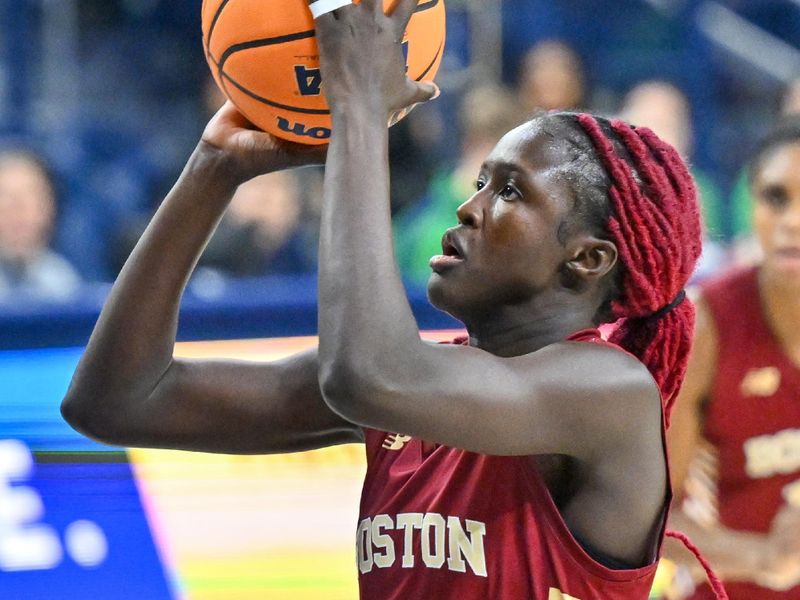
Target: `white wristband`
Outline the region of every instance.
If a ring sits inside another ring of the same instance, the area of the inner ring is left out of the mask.
[[[352,0],[317,0],[308,6],[314,19],[316,19],[323,15],[343,7],[347,5],[352,4]]]

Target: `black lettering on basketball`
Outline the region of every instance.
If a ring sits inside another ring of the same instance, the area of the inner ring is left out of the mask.
[[[319,96],[321,93],[321,88],[322,80],[320,68],[307,68],[303,65],[295,65],[294,69],[297,81],[298,89],[301,95],[306,96]]]
[[[299,122],[291,123],[286,119],[282,117],[277,117],[278,127],[281,130],[291,134],[303,137],[308,137],[316,139],[326,139],[331,137],[331,129],[323,127],[318,127],[307,129],[305,125]]]

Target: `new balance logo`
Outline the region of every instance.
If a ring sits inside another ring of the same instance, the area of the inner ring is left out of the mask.
[[[382,446],[385,449],[394,451],[398,451],[402,449],[405,445],[407,443],[412,440],[413,437],[399,434],[389,434],[385,440]]]
[[[549,588],[548,600],[580,600],[573,596],[566,594],[555,588]]]

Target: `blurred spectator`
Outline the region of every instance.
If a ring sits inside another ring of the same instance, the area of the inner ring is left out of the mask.
[[[650,80],[639,83],[630,90],[626,96],[620,114],[623,119],[635,125],[649,127],[665,141],[669,143],[687,160],[698,189],[706,234],[703,255],[697,269],[695,277],[700,280],[711,274],[729,259],[722,245],[724,227],[724,210],[721,193],[709,175],[690,165],[693,148],[693,133],[689,101],[682,91],[668,81]]]
[[[210,270],[221,275],[239,277],[312,272],[315,268],[317,251],[315,239],[309,239],[308,229],[301,226],[306,204],[296,174],[290,170],[257,177],[239,186],[223,218],[199,260],[197,274],[207,275]],[[144,218],[128,225],[119,236],[115,261],[119,270],[146,227],[148,219]]]
[[[295,174],[289,170],[261,176],[249,181],[238,188],[223,219],[200,260],[200,266],[212,268],[232,276],[256,276],[269,274],[307,272],[313,270],[316,247],[310,249],[299,228],[302,212],[302,205],[299,186]]]
[[[540,111],[555,110],[572,110],[585,107],[586,86],[582,61],[574,49],[562,41],[546,40],[536,44],[526,53],[521,62],[517,89],[520,103],[528,116]]]
[[[758,262],[761,257],[761,252],[757,241],[753,235],[753,209],[754,203],[751,194],[751,185],[747,169],[743,169],[740,173],[731,192],[730,205],[736,261],[743,264],[752,264]],[[780,117],[784,118],[800,115],[800,79],[796,79],[787,85],[782,95],[780,103]]]
[[[315,219],[316,206],[306,201],[305,180],[315,180],[309,168],[304,173],[310,176],[301,178],[294,172],[286,171],[260,176],[239,186],[223,218],[201,257],[198,266],[198,274],[208,274],[209,270],[222,275],[238,277],[312,272],[316,264],[316,234],[308,236],[313,227],[306,227],[304,221],[307,215],[312,223]],[[119,271],[150,219],[143,217],[125,225],[118,237],[118,250],[114,261]],[[212,77],[207,76],[200,94],[203,118],[207,122],[227,100]]]
[[[780,109],[781,115],[788,116],[800,114],[800,79],[796,79],[788,84],[782,96]]]
[[[390,129],[389,146],[389,160],[392,175],[390,185],[391,209],[393,214],[400,212],[408,205],[425,193],[435,172],[437,160],[435,151],[445,134],[445,127],[437,106],[424,105],[417,108]]]
[[[223,105],[226,101],[226,97],[220,89],[213,77],[209,75],[204,82],[201,92],[201,101],[204,119],[202,125],[209,121]]]
[[[80,278],[69,262],[49,247],[55,225],[57,208],[54,183],[44,162],[34,154],[20,150],[0,151],[0,300],[31,298],[45,300],[65,300],[75,293],[80,283]]]
[[[524,113],[518,105],[513,94],[508,89],[492,86],[473,88],[463,99],[460,114],[462,133],[461,155],[456,166],[436,174],[425,196],[399,214],[395,221],[395,235],[398,262],[403,276],[409,281],[417,285],[424,285],[430,276],[429,259],[434,255],[441,253],[441,238],[446,229],[456,224],[456,209],[475,192],[474,185],[483,162],[498,140],[509,130],[523,121]]]

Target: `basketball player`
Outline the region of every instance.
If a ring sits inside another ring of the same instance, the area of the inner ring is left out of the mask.
[[[764,255],[759,266],[735,270],[703,286],[698,304],[698,322],[686,380],[675,412],[669,440],[672,460],[672,476],[677,490],[681,488],[698,444],[711,445],[718,460],[718,523],[706,528],[696,525],[677,509],[671,524],[688,532],[725,580],[731,599],[800,599],[800,118],[783,122],[763,140],[750,166],[754,212],[754,229]],[[704,585],[692,597],[698,599],[711,597]]]
[[[335,127],[327,158],[319,279],[319,349],[278,362],[261,364],[177,360],[172,357],[180,296],[201,251],[237,185],[260,173],[320,161],[322,151],[291,146],[252,129],[229,104],[211,121],[179,181],[163,203],[116,282],[63,403],[64,416],[78,429],[107,443],[237,453],[288,452],[348,442],[365,442],[368,464],[357,531],[357,561],[362,599],[554,600],[568,598],[616,600],[647,599],[660,549],[671,494],[665,455],[665,426],[684,373],[695,310],[682,291],[700,252],[700,225],[694,186],[678,154],[649,131],[589,116],[566,113],[543,115],[505,135],[477,173],[476,191],[456,212],[457,225],[444,234],[442,254],[433,258],[429,294],[433,304],[463,320],[470,335],[448,346],[421,342],[392,254],[386,124],[390,115],[435,96],[435,87],[407,80],[400,40],[417,0],[400,0],[392,16],[385,16],[378,0],[363,0],[317,18],[322,67]],[[611,342],[603,342],[595,326],[623,318]]]

